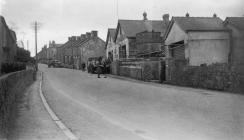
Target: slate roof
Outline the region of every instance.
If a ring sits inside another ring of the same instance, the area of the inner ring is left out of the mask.
[[[127,37],[135,37],[137,33],[144,32],[144,31],[148,31],[161,32],[165,30],[166,30],[167,27],[164,21],[162,20],[119,20],[118,23],[118,25],[120,25],[124,32]],[[116,31],[116,35],[117,33],[119,31]]]
[[[186,32],[191,31],[230,31],[224,25],[222,20],[218,17],[172,17],[172,20],[171,20],[169,25],[165,33],[166,34],[162,34],[163,38],[166,39],[174,23],[178,23],[176,24],[179,25],[182,30]]]
[[[63,48],[77,47],[79,47],[86,42],[90,40],[88,39],[84,39],[82,40],[70,40],[66,42],[66,43],[61,46]]]
[[[114,41],[115,38],[116,30],[115,28],[109,28],[108,30],[106,42],[105,46],[107,46],[108,41],[109,37],[108,39],[109,35],[110,35]],[[106,48],[105,47],[105,49],[106,49]]]
[[[113,29],[112,28],[108,29],[109,32],[111,37],[112,37],[113,40],[115,37],[116,29]]]
[[[223,22],[220,18],[216,17],[172,17],[172,21],[177,23],[181,28],[183,30],[187,32],[188,31],[217,31],[226,30],[228,29],[224,27]]]
[[[231,24],[235,27],[241,30],[244,30],[244,17],[227,17],[225,21],[225,23],[227,23]]]
[[[12,30],[10,28],[10,34],[13,40],[16,41],[17,40],[16,33]]]
[[[55,47],[59,48],[60,47],[64,44],[55,44]]]

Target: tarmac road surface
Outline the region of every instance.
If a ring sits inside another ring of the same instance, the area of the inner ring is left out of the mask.
[[[244,140],[244,96],[242,95],[225,93],[206,90],[180,87],[167,85],[153,84],[113,78],[99,78],[95,75],[88,74],[88,73],[76,70],[60,68],[49,68],[45,65],[40,65],[40,69],[44,75],[43,92],[49,104],[57,115],[77,137],[83,140]]]

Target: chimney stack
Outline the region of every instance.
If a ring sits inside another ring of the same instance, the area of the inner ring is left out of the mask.
[[[169,20],[169,14],[164,14],[163,16],[163,20],[168,26]]]
[[[71,39],[72,41],[76,41],[76,36],[72,36]]]
[[[91,31],[92,37],[98,37],[98,31]]]
[[[147,13],[145,11],[143,14],[143,18],[144,22],[146,20],[148,20],[147,17]]]
[[[213,17],[216,18],[217,16],[216,12],[215,14],[214,12]]]
[[[83,40],[81,38],[81,36],[77,36],[77,40],[79,41]]]
[[[68,37],[68,41],[71,41],[71,37]]]
[[[86,39],[86,34],[81,34],[81,38],[82,40]]]
[[[90,32],[86,32],[86,36],[87,38],[91,38],[91,33]]]
[[[189,13],[187,11],[186,16],[186,17],[190,17]]]

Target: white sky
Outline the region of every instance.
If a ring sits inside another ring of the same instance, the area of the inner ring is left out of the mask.
[[[24,40],[25,44],[28,39],[29,41],[29,48],[33,56],[35,51],[34,46],[34,35],[31,24],[35,21],[41,22],[41,27],[38,35],[38,51],[42,48],[44,44],[48,44],[49,40],[54,40],[58,43],[65,43],[68,37],[73,35],[77,36],[83,33],[93,30],[98,30],[98,35],[105,40],[106,38],[107,29],[116,27],[118,18],[123,19],[142,19],[142,13],[146,11],[149,19],[161,20],[162,14],[168,13],[172,16],[185,16],[186,12],[190,12],[190,16],[211,16],[215,13],[224,20],[225,17],[230,16],[244,16],[244,0],[5,0],[0,0],[0,14],[4,16],[10,28],[14,29],[17,34],[18,40]],[[118,1],[118,10],[119,16],[117,16],[117,1]]]

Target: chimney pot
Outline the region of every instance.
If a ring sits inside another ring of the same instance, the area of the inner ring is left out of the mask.
[[[213,17],[216,18],[217,16],[216,12],[215,14],[214,12]]]
[[[147,17],[147,13],[145,11],[143,14],[143,20],[148,20]]]
[[[164,14],[163,17],[163,21],[167,22],[165,23],[168,24],[169,22],[169,14]]]

